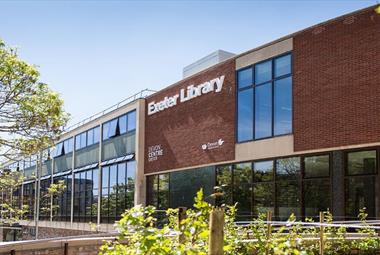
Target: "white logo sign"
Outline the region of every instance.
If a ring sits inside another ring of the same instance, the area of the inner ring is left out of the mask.
[[[219,77],[206,82],[201,84],[197,86],[192,85],[188,86],[186,90],[181,88],[180,93],[171,96],[167,96],[161,101],[157,102],[153,101],[148,104],[148,116],[174,106],[177,105],[178,98],[180,103],[182,103],[203,95],[214,91],[217,93],[221,92],[223,85],[225,75]]]
[[[224,140],[220,138],[221,139],[217,139],[219,140],[215,142],[209,142],[201,145],[202,150],[210,150],[215,149],[220,147],[224,144]]]
[[[154,161],[155,161],[161,156],[163,156],[163,148],[162,150],[161,145],[156,145],[148,147],[148,160],[149,162]]]

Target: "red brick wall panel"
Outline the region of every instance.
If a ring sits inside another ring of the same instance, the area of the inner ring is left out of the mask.
[[[294,145],[295,151],[309,150],[366,143],[380,142],[380,17],[371,8],[366,11],[352,14],[301,32],[294,36],[293,62],[294,72],[293,78],[294,118]]]
[[[235,155],[235,65],[235,61],[232,59],[206,71],[184,80],[147,98],[146,106],[152,101],[159,102],[166,96],[172,96],[180,92],[180,89],[185,88],[190,85],[198,85],[223,75],[225,76],[222,91],[218,93],[212,92],[203,95],[186,102],[178,103],[177,105],[159,112],[152,115],[146,115],[145,152],[145,173],[151,173],[159,171],[217,162],[229,160],[233,160]],[[164,154],[156,160],[149,162],[147,157],[149,146],[161,145]],[[206,151],[202,150],[201,145],[208,142],[214,142],[221,138],[225,143],[219,148]]]

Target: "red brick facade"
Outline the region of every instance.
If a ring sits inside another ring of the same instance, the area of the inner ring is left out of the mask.
[[[349,15],[303,31],[294,35],[293,64],[293,91],[294,105],[293,109],[294,123],[294,151],[310,150],[333,147],[359,144],[376,142],[380,142],[380,16],[374,12],[374,7],[369,9]]]
[[[146,105],[153,101],[157,103],[162,100],[167,96],[172,96],[179,93],[181,89],[185,89],[190,85],[198,85],[224,75],[224,81],[222,89],[220,93],[211,92],[176,105],[151,115],[146,115],[145,152],[145,173],[151,173],[159,171],[230,160],[234,160],[235,146],[235,60],[230,60],[197,75],[184,80],[157,93],[147,99]],[[159,145],[162,150],[162,156],[158,156],[156,160],[150,161],[148,159],[149,151],[150,147]],[[225,142],[217,148],[204,150],[202,148],[202,144],[217,142],[220,138]]]

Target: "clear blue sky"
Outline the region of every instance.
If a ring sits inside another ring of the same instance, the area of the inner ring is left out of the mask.
[[[19,47],[20,56],[29,62],[38,65],[42,76],[42,81],[49,83],[52,88],[60,93],[65,102],[65,108],[72,116],[71,123],[77,122],[145,88],[160,89],[181,79],[183,67],[217,49],[221,49],[236,53],[240,53],[288,34],[331,18],[375,4],[376,1],[321,0],[319,1],[140,1],[0,1],[0,37],[10,45]]]

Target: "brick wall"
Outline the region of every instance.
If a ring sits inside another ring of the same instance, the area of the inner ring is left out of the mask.
[[[146,103],[147,107],[150,102],[158,102],[162,100],[167,96],[172,96],[178,94],[181,89],[185,89],[190,85],[198,85],[209,81],[223,75],[225,76],[222,91],[218,93],[211,92],[182,103],[177,102],[177,105],[154,114],[146,116],[145,145],[145,173],[151,173],[159,171],[211,163],[229,160],[233,160],[235,151],[235,61],[232,59],[182,81],[159,92],[148,98]],[[148,160],[149,147],[159,145],[163,151],[163,155],[158,157],[153,162]],[[224,141],[223,145],[215,149],[203,150],[201,146],[206,143],[217,142],[220,138]]]
[[[374,12],[374,7],[366,10],[342,17],[306,30],[294,35],[294,48],[293,52],[294,60],[293,90],[294,104],[294,150],[299,151],[376,142],[380,142],[380,16]]]

